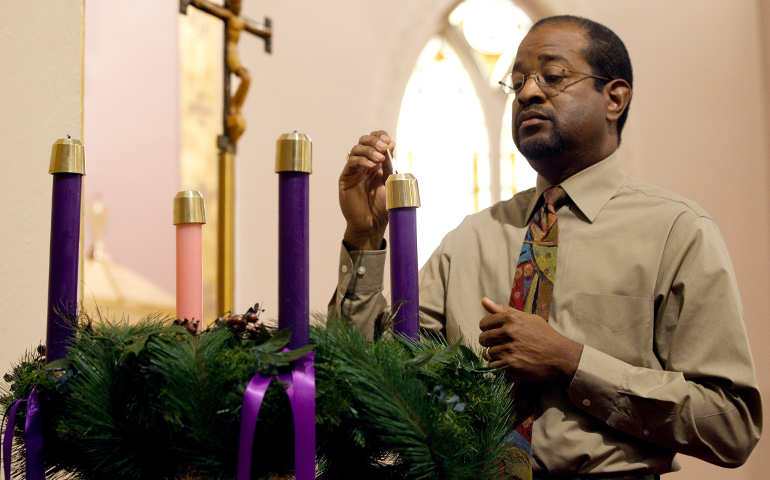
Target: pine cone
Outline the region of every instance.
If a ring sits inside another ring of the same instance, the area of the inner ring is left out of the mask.
[[[243,314],[234,314],[217,318],[216,324],[224,325],[235,333],[243,336],[243,338],[257,338],[264,327],[259,322],[261,313],[265,310],[260,308],[260,304],[256,303],[253,307],[251,307]]]
[[[184,319],[175,319],[173,323],[175,325],[181,326],[185,328],[189,332],[192,334],[197,334],[200,321],[196,319],[197,320],[191,320],[186,318]]]

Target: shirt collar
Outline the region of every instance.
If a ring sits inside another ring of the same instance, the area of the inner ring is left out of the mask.
[[[588,221],[592,223],[602,208],[621,186],[625,177],[622,171],[619,157],[616,150],[611,155],[591,166],[586,168],[566,179],[560,184],[576,207],[581,211]],[[536,193],[529,204],[526,218],[530,218],[542,193],[552,185],[545,179],[538,174],[536,186]]]

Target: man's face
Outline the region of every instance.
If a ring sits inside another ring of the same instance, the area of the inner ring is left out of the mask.
[[[596,91],[592,77],[586,78],[571,85],[556,95],[547,96],[536,83],[533,72],[541,72],[561,68],[576,72],[592,73],[591,67],[582,55],[587,43],[582,27],[567,23],[543,25],[530,32],[519,46],[513,70],[529,76],[513,103],[512,134],[517,147],[539,173],[545,170],[565,170],[570,166],[562,163],[570,157],[583,156],[607,137],[606,103],[603,92]],[[568,84],[585,76],[576,75],[565,83]]]

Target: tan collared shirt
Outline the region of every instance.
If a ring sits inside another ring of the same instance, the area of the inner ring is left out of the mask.
[[[678,469],[673,453],[682,452],[726,467],[742,464],[758,440],[761,429],[761,401],[747,339],[734,272],[719,230],[706,212],[692,202],[624,175],[615,154],[561,183],[571,201],[559,210],[559,241],[555,284],[548,324],[585,347],[577,371],[569,385],[542,385],[542,412],[533,426],[533,450],[537,470],[559,473],[589,473],[643,470],[660,474]],[[420,272],[420,321],[423,328],[444,329],[449,340],[461,339],[478,350],[479,322],[486,313],[480,302],[482,295],[507,305],[528,220],[541,193],[550,185],[539,177],[537,187],[520,193],[468,218],[446,236]],[[388,308],[381,290],[386,251],[349,252],[342,247],[338,285],[329,306],[330,314],[341,313],[353,319],[362,331],[372,336],[377,318]]]

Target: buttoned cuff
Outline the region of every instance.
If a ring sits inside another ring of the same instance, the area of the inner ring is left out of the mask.
[[[343,296],[348,296],[353,293],[367,294],[376,293],[382,290],[383,284],[386,250],[368,250],[350,251],[343,245],[340,250],[340,257],[338,273],[338,292]]]
[[[577,370],[569,387],[569,396],[572,403],[585,412],[607,423],[609,426],[640,438],[652,441],[661,431],[665,432],[671,430],[671,424],[679,404],[671,398],[671,391],[679,383],[684,384],[683,373],[647,369],[634,366],[585,344]],[[661,385],[668,385],[668,395],[653,395],[657,390],[663,391]]]
[[[629,396],[633,394],[628,387],[629,370],[634,367],[616,358],[587,345],[584,346],[579,365],[569,387],[568,394],[572,403],[585,412],[603,421],[608,425],[634,435],[640,438],[647,438],[660,419],[639,418],[638,412],[633,411]]]
[[[599,418],[606,417],[608,412],[614,409],[616,396],[622,385],[622,374],[624,363],[588,345],[584,345],[579,364],[570,384],[569,395],[572,402],[578,407]],[[622,365],[615,365],[618,361]]]

